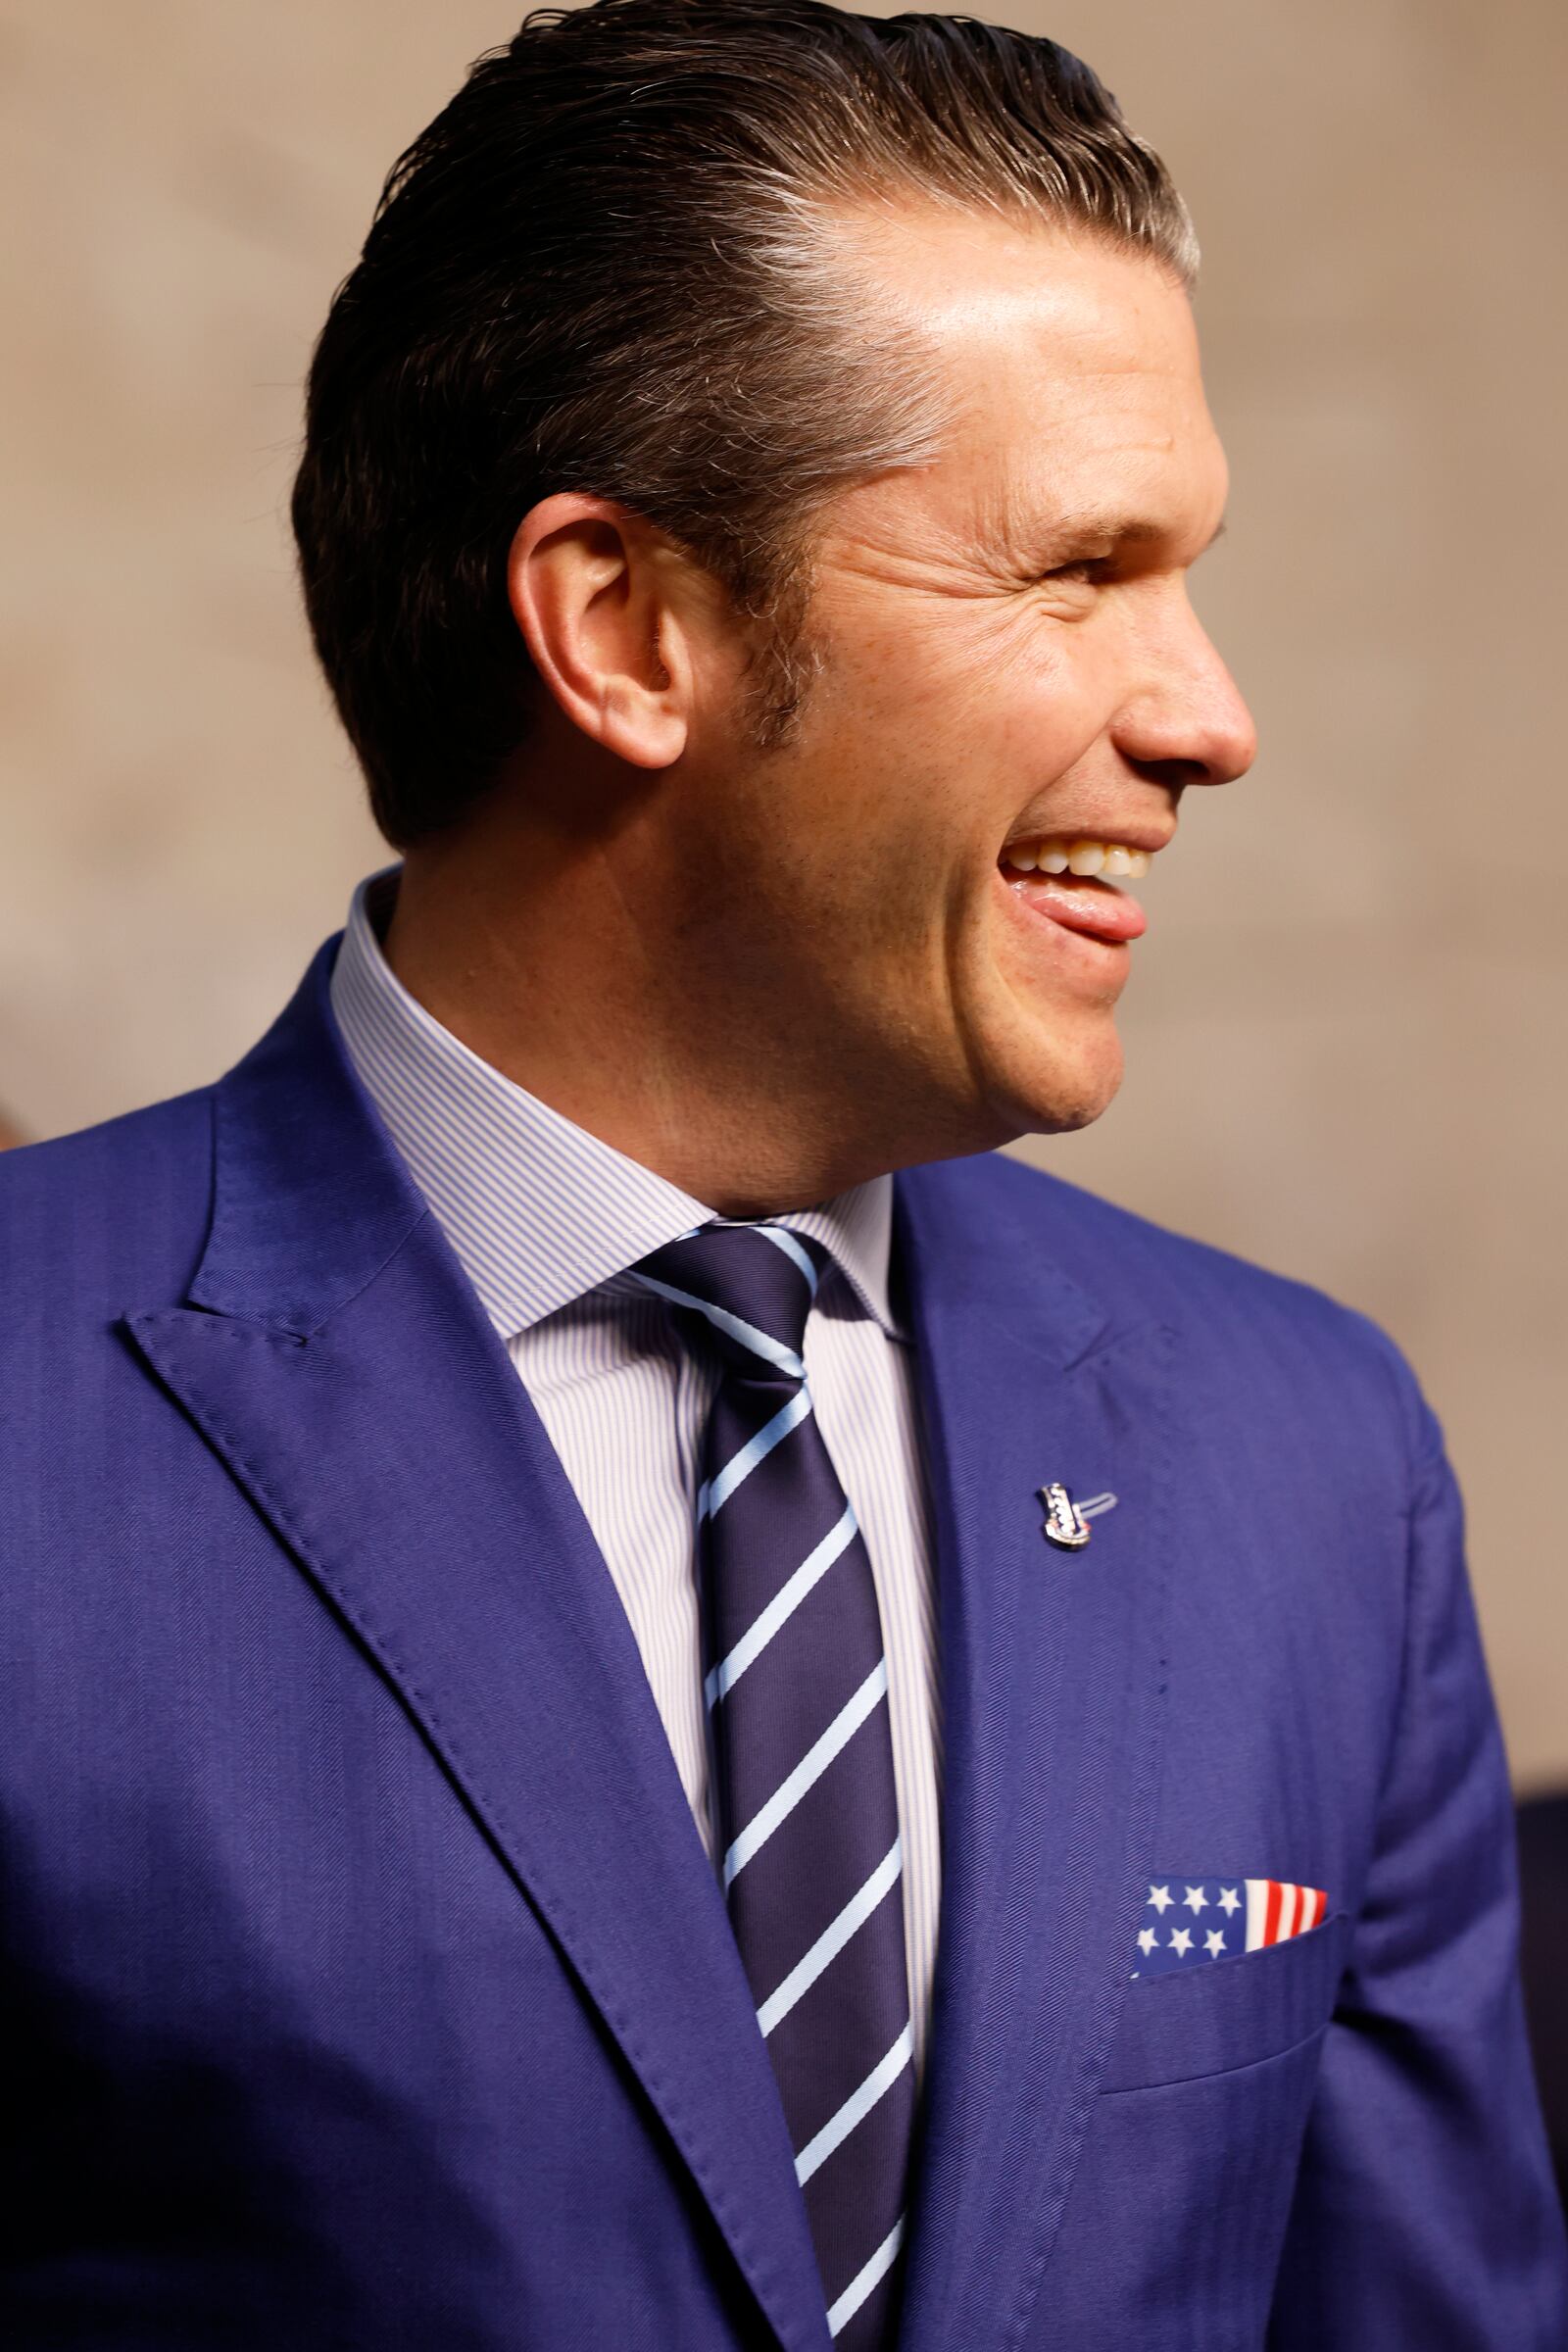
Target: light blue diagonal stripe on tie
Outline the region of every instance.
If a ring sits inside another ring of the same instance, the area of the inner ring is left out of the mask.
[[[809,1393],[804,1386],[730,1460],[718,1474],[701,1488],[698,1498],[698,1522],[719,1509],[747,1475],[812,1410]]]
[[[887,2274],[897,2257],[905,2234],[906,2217],[902,2216],[881,2245],[830,2308],[827,2315],[830,2332],[835,2338]]]
[[[795,1262],[808,1283],[811,1298],[815,1298],[818,1287],[819,1275],[817,1265],[803,1244],[788,1229],[760,1222],[753,1229],[763,1235]]]
[[[629,1269],[631,1279],[674,1303],[695,1310],[745,1348],[797,1381],[805,1379],[805,1366],[800,1356],[756,1327],[700,1297],[662,1282],[651,1276]]]
[[[710,1671],[705,1684],[705,1694],[710,1708],[724,1696],[848,1546],[858,1532],[853,1506],[848,1503],[840,1519],[773,1597],[724,1658]]]
[[[897,1883],[902,1871],[902,1839],[897,1839],[882,1863],[802,1958],[779,1986],[758,2010],[758,2021],[764,2038],[770,2034]]]
[[[782,1824],[887,1693],[888,1679],[885,1654],[787,1778],[734,1839],[724,1857],[723,1882],[726,1891],[737,1875]]]
[[[891,2048],[851,2096],[796,2157],[797,2178],[803,2186],[883,2097],[912,2059],[912,2028],[906,2024]]]

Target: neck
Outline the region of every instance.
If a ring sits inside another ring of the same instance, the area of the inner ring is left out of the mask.
[[[860,1132],[840,1087],[815,1088],[749,1024],[714,1017],[728,992],[704,980],[702,943],[685,952],[660,860],[632,824],[610,842],[591,842],[499,809],[451,839],[418,846],[406,859],[383,951],[402,986],[469,1050],[535,1097],[724,1216],[750,1217],[811,1205],[898,1164]]]

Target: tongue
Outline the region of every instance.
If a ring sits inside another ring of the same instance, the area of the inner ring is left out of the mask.
[[[1093,877],[1034,873],[1011,880],[1010,885],[1031,908],[1065,927],[1110,943],[1128,942],[1142,935],[1148,926],[1143,906],[1112,884]]]

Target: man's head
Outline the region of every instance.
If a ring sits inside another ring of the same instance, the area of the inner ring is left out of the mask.
[[[495,925],[497,877],[535,938],[563,915],[562,958],[599,917],[594,966],[604,1038],[637,1036],[645,1115],[613,1140],[667,1167],[694,1120],[735,1198],[819,1193],[885,1166],[1094,1117],[1120,1074],[1112,1018],[1135,918],[1093,885],[1024,880],[1004,852],[1048,840],[1162,844],[1184,785],[1240,774],[1252,755],[1250,720],[1186,603],[1184,572],[1220,523],[1225,466],[1204,407],[1188,295],[1197,254],[1181,200],[1090,72],[1053,44],[960,20],[854,18],[806,0],[605,0],[529,19],[404,158],[318,349],[295,515],[316,640],[417,910],[420,876],[460,872],[470,918]],[[769,1105],[779,1144],[739,1172]]]

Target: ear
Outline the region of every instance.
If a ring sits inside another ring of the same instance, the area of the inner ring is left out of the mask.
[[[691,564],[667,538],[624,508],[585,494],[560,492],[533,507],[516,529],[508,563],[510,605],[537,670],[561,709],[583,733],[627,763],[644,768],[667,767],[685,749],[694,694],[690,599],[681,593]]]

